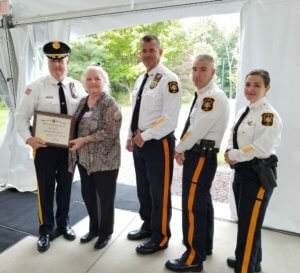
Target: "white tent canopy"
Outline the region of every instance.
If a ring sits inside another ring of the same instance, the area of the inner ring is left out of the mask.
[[[211,0],[193,1],[176,0],[162,1],[152,0],[110,1],[88,0],[84,1],[78,0],[61,1],[55,0],[11,0],[12,10],[12,16],[9,20],[5,20],[0,31],[0,68],[6,80],[9,79],[6,86],[0,80],[0,94],[6,94],[5,99],[9,104],[10,108],[9,120],[5,136],[0,149],[0,185],[12,185],[21,191],[32,190],[36,189],[33,163],[29,149],[18,136],[14,128],[13,115],[20,96],[24,91],[26,84],[39,77],[43,68],[43,58],[41,51],[43,44],[50,40],[61,40],[67,42],[71,39],[85,35],[122,27],[188,17],[237,12],[241,12],[241,44],[239,78],[237,101],[237,110],[245,103],[243,96],[243,80],[246,73],[253,68],[265,68],[271,72],[272,82],[273,87],[269,97],[272,102],[282,116],[284,123],[284,131],[283,140],[279,153],[280,162],[279,169],[279,187],[275,191],[266,220],[266,225],[272,227],[300,233],[300,219],[297,209],[300,205],[297,193],[300,189],[299,180],[297,155],[300,150],[296,140],[299,130],[299,117],[292,114],[292,109],[296,109],[299,85],[297,78],[299,74],[299,55],[298,51],[300,22],[299,18],[300,4],[298,0]],[[285,101],[281,98],[286,95]]]

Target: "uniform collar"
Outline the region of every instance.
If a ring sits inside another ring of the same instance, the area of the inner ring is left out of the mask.
[[[58,79],[55,79],[50,73],[49,77],[50,83],[54,85],[57,85],[59,81],[56,80]],[[63,86],[68,86],[66,85],[70,82],[69,81],[67,77],[65,77],[62,82]]]
[[[210,90],[215,84],[214,80],[212,79],[206,86],[198,90],[197,91],[198,95],[200,95],[204,94],[208,92],[208,90]]]
[[[150,77],[153,76],[155,76],[158,72],[159,71],[164,67],[159,63],[158,65],[148,72],[147,72]]]
[[[267,100],[265,96],[263,97],[257,101],[251,104],[249,104],[249,106],[250,110],[254,110],[257,109],[262,106],[267,104]]]

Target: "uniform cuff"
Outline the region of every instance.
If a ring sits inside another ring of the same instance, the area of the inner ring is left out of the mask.
[[[141,137],[142,137],[144,141],[148,141],[148,140],[152,139],[151,135],[148,131],[147,129],[145,132],[141,133]]]

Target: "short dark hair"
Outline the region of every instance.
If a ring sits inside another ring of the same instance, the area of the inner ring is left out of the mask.
[[[263,69],[257,69],[253,70],[248,73],[245,78],[247,78],[249,76],[257,75],[262,77],[262,78],[264,82],[265,87],[269,87],[270,85],[270,77],[269,72]]]
[[[141,42],[146,42],[148,43],[152,41],[156,41],[158,48],[160,48],[160,42],[157,36],[153,35],[146,35],[142,38]]]

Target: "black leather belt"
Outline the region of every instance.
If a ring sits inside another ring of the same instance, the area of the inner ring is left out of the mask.
[[[253,160],[251,160],[249,161],[239,162],[233,165],[232,164],[233,168],[237,169],[235,168],[252,168],[253,164]]]
[[[219,148],[211,148],[203,146],[200,145],[200,144],[196,144],[189,150],[191,151],[198,152],[202,151],[211,152],[217,153],[219,152]]]

